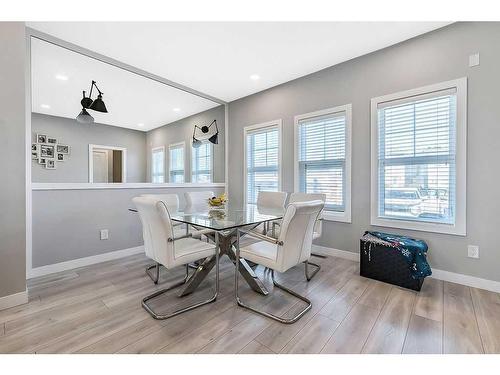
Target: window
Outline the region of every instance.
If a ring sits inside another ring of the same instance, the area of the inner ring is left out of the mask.
[[[152,149],[152,183],[165,183],[165,169],[164,165],[165,155],[165,150],[164,146],[160,146],[162,147],[157,147]]]
[[[185,145],[183,141],[179,143],[173,144],[169,146],[169,182],[174,183],[184,183],[184,149]]]
[[[373,99],[372,100],[372,224],[427,231],[465,235],[465,205],[466,101],[466,78]]]
[[[322,193],[326,195],[324,219],[347,222],[351,222],[350,177],[351,155],[351,104],[337,107],[297,116],[295,118],[295,191],[310,193]]]
[[[203,143],[200,147],[196,148],[192,147],[192,183],[208,183],[212,181],[212,157],[213,149],[212,144],[207,142],[208,143]]]
[[[246,203],[256,204],[259,191],[279,191],[281,188],[281,175],[280,171],[281,157],[281,120],[251,126],[244,128],[245,146],[245,185]]]

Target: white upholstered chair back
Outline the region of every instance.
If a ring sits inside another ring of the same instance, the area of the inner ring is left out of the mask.
[[[143,231],[144,244],[146,256],[163,265],[167,268],[171,268],[174,260],[174,242],[170,240],[174,238],[174,234],[169,212],[165,202],[149,197],[141,197],[132,198],[132,200],[138,211],[142,225]]]
[[[296,265],[309,259],[310,257],[314,226],[320,213],[324,207],[324,203],[319,199],[314,201],[300,202],[290,203],[287,208],[281,226],[280,234],[278,240],[278,256],[277,254],[278,271],[283,272]]]
[[[190,209],[199,207],[202,208],[206,208],[208,204],[208,199],[214,197],[215,195],[213,191],[196,191],[194,192],[186,192],[184,193],[186,202],[186,208],[190,208]]]
[[[158,201],[160,200],[164,202],[166,205],[170,213],[174,213],[178,211],[179,209],[179,198],[177,194],[143,194],[142,197],[147,197],[152,198]]]
[[[326,201],[326,194],[320,193],[312,193],[294,192],[296,193],[291,193],[289,199],[289,203],[302,202],[310,201],[315,200],[320,200],[325,203]],[[314,232],[314,237],[320,237],[322,233],[322,221],[318,220],[315,225]]]
[[[257,207],[272,208],[283,209],[285,206],[285,202],[287,197],[287,193],[285,192],[259,191],[257,199]]]

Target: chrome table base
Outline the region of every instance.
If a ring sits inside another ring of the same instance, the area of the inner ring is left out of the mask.
[[[184,296],[194,292],[199,285],[208,274],[215,264],[215,256],[205,259],[198,267],[187,283],[183,290],[180,292],[179,296]],[[255,291],[263,295],[268,295],[268,291],[262,282],[257,276],[252,269],[244,259],[240,259],[238,268],[240,273],[251,288]],[[225,234],[219,233],[219,239],[220,257],[227,255],[235,265],[236,262],[235,247],[234,248],[236,231],[230,231],[230,233]],[[209,234],[212,240],[213,234]]]

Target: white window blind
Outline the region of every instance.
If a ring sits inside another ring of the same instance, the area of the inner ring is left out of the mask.
[[[326,194],[325,210],[345,212],[346,203],[346,112],[342,111],[323,115],[305,118],[298,121],[298,185],[299,191],[307,193],[321,193]]]
[[[173,183],[184,183],[184,144],[173,145],[169,146],[169,181]]]
[[[247,175],[246,179],[247,199],[247,203],[256,204],[259,191],[279,191],[279,129],[277,124],[246,131],[246,159]]]
[[[456,89],[450,89],[378,104],[377,110],[378,126],[378,217],[385,218],[451,224],[455,224],[456,198],[456,116],[457,104]]]
[[[203,143],[200,147],[196,148],[192,147],[192,183],[206,183],[211,182],[212,178],[212,144],[207,142],[208,143]]]
[[[164,162],[165,158],[164,151],[164,147],[158,147],[152,149],[152,183],[165,183],[165,167]]]

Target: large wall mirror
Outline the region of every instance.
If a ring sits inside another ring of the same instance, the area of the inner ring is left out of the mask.
[[[31,37],[32,120],[32,183],[186,183],[225,182],[225,106],[205,98],[62,47],[37,38]],[[89,97],[91,89],[93,104],[84,109],[94,120],[89,124],[85,111],[83,122],[76,121],[77,116],[82,112],[82,97]]]

